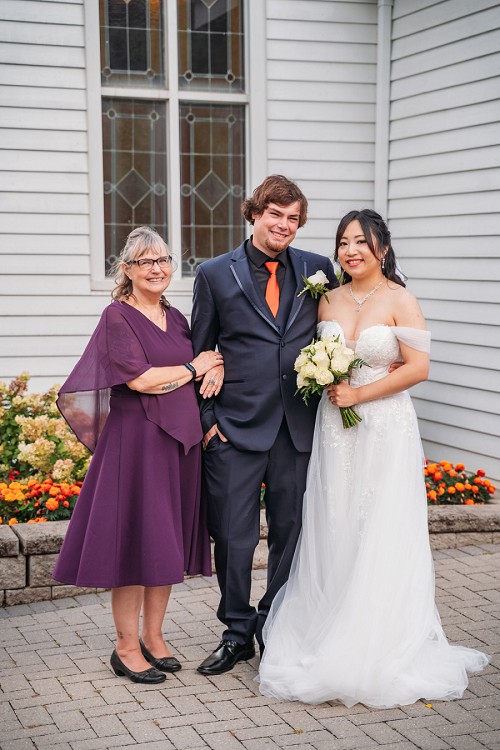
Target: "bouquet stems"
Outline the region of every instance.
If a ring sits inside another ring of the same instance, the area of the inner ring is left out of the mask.
[[[347,429],[354,426],[362,421],[361,417],[357,413],[352,407],[341,407],[340,409],[343,427]]]

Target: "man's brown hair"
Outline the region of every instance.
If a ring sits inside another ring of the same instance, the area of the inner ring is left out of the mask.
[[[253,192],[252,196],[246,199],[243,203],[241,208],[244,217],[250,224],[254,225],[253,213],[261,216],[270,203],[274,203],[281,206],[288,206],[298,200],[300,204],[299,215],[299,228],[306,224],[308,203],[306,197],[295,183],[282,175],[271,175],[266,178]]]

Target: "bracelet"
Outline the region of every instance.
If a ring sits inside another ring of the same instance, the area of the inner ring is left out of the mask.
[[[188,363],[184,363],[183,366],[185,367],[191,372],[192,376],[192,380],[195,380],[197,376],[196,370],[192,364]]]

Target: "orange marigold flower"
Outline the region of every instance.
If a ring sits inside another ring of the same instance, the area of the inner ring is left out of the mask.
[[[437,481],[441,480],[443,478],[443,474],[439,471],[437,471],[434,475],[434,480]]]
[[[49,495],[53,496],[57,496],[59,493],[59,491],[57,487],[56,486],[52,486],[49,490]]]
[[[448,494],[455,494],[456,490],[455,487],[449,487],[448,490]]]
[[[454,477],[458,476],[458,474],[455,470],[451,469],[450,469],[448,473],[450,474],[448,475],[454,478]]]
[[[15,524],[18,524],[18,520],[15,518],[11,518],[8,523],[9,526],[11,526]]]
[[[465,468],[464,464],[460,463],[458,463],[455,465],[455,469],[458,471],[464,471],[465,469]]]
[[[3,521],[3,517],[0,516],[0,525],[2,525]]]
[[[477,477],[475,477],[473,481],[476,485],[483,485],[483,480],[481,478]]]
[[[472,493],[475,494],[479,493],[479,487],[477,485],[473,485],[471,488]]]
[[[439,487],[438,491],[438,495],[441,496],[443,495],[445,491],[443,487]]]
[[[466,506],[467,505],[474,505],[475,503],[473,499],[470,498],[465,501]]]
[[[489,485],[487,488],[487,490],[489,494],[493,494],[495,491],[495,487],[493,485]]]
[[[40,517],[36,519],[36,521],[41,523],[46,522],[47,522],[47,518],[45,517]]]
[[[485,475],[485,471],[483,470],[477,470],[476,474],[480,477],[484,477]]]
[[[455,488],[458,490],[456,491],[463,492],[465,489],[465,485],[459,482],[458,482],[455,484]]]
[[[50,511],[54,511],[58,509],[59,505],[58,501],[53,498],[49,498],[46,502],[45,504],[46,508]]]
[[[70,505],[68,500],[64,500],[63,503],[62,503],[65,508],[69,508]]]
[[[465,486],[464,484],[466,490],[471,490],[472,485],[471,484],[467,482],[466,484],[465,482]]]
[[[432,490],[427,493],[427,494],[430,500],[436,501],[437,497],[437,494],[435,490]]]

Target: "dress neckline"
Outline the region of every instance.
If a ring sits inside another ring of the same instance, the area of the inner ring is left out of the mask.
[[[352,344],[356,345],[359,341],[361,337],[365,332],[374,328],[381,327],[390,328],[394,328],[397,326],[391,326],[388,324],[382,323],[374,324],[363,329],[359,333],[357,339],[347,339],[343,328],[337,320],[332,319],[328,320],[323,320],[319,322],[324,323],[335,323],[339,328],[342,332],[346,344]]]

